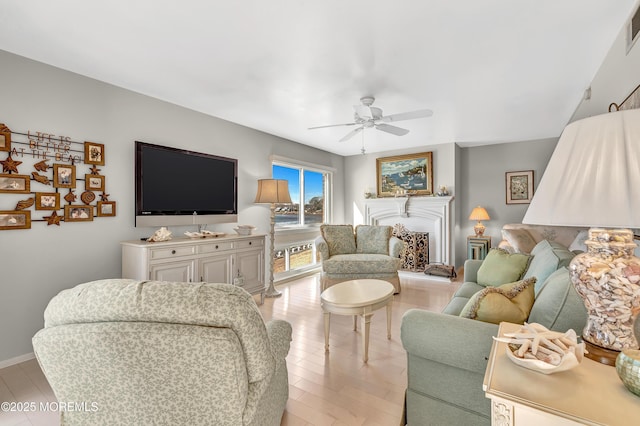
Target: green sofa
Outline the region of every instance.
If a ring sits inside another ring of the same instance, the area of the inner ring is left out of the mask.
[[[412,308],[402,318],[401,339],[407,354],[408,370],[408,385],[406,395],[406,424],[413,426],[436,425],[490,425],[490,401],[484,395],[482,384],[492,343],[492,336],[497,335],[498,325],[465,318],[458,316],[470,298],[484,287],[477,283],[478,271],[484,261],[467,259],[464,268],[464,282],[441,314]],[[565,331],[572,328],[580,335],[587,319],[587,312],[582,301],[571,284],[567,267],[574,254],[559,244],[544,240],[535,245],[530,263],[522,278],[536,277],[535,300],[527,321],[539,323],[552,330]]]

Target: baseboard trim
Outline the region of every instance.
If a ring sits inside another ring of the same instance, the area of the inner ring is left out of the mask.
[[[19,356],[2,361],[0,361],[0,369],[1,369],[27,361],[28,361],[35,358],[35,354],[32,352],[30,353],[24,354]]]

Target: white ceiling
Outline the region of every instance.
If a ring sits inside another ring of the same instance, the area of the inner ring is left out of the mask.
[[[371,129],[363,132],[367,153],[453,142],[466,145],[532,140],[558,136],[566,125],[637,0],[314,0],[160,0],[112,0],[106,1],[66,0],[0,0],[0,48],[20,55],[282,137],[342,155],[359,154],[363,140],[360,135],[344,143],[337,141],[354,127],[307,130],[312,126],[353,121],[353,107],[364,94],[376,96],[376,104],[386,115],[426,108],[435,111],[433,117],[396,123],[411,132],[401,138]]]

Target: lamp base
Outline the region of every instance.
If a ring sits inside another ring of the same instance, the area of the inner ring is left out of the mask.
[[[282,293],[274,288],[275,287],[270,286],[265,292],[265,297],[272,298],[278,297],[282,296]]]
[[[482,223],[478,222],[474,227],[475,236],[478,237],[482,237],[485,231],[485,227]]]
[[[589,342],[583,338],[587,352],[583,355],[586,357],[602,364],[603,364],[615,367],[616,360],[620,352],[602,347]]]

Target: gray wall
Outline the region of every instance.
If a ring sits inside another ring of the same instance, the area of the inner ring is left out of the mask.
[[[460,214],[455,244],[459,267],[467,257],[466,246],[466,237],[474,234],[473,227],[476,223],[467,219],[473,208],[479,205],[486,208],[491,220],[482,223],[486,226],[485,236],[492,236],[492,247],[496,247],[501,239],[501,227],[506,223],[521,223],[529,204],[506,204],[506,187],[505,172],[534,170],[534,193],[558,139],[541,140],[474,147],[459,150],[459,160],[458,205]]]
[[[343,222],[343,157],[302,145],[125,90],[4,52],[0,50],[0,120],[15,132],[38,131],[69,136],[74,140],[89,140],[105,144],[106,164],[100,172],[105,175],[110,199],[117,202],[117,216],[83,223],[62,223],[60,227],[34,221],[30,230],[0,231],[0,362],[32,352],[31,337],[43,324],[43,312],[49,300],[61,290],[86,281],[121,276],[120,241],[151,235],[153,228],[134,228],[134,170],[133,157],[135,140],[173,146],[239,159],[239,222],[255,224],[263,233],[269,228],[269,210],[264,206],[253,204],[258,178],[271,177],[269,155],[273,154],[337,168],[334,179],[335,219]],[[0,210],[12,210],[15,205],[14,194],[7,197],[0,193]],[[233,224],[216,225],[210,229],[232,232]],[[19,168],[20,174],[29,174],[33,168]],[[175,235],[181,235],[186,229],[172,229]]]

